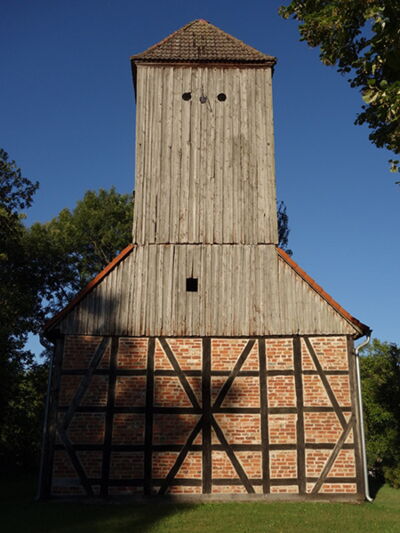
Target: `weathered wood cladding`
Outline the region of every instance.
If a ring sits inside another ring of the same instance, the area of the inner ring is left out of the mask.
[[[137,95],[135,209],[133,233],[133,242],[139,244],[156,243],[277,243],[276,198],[275,187],[271,68],[220,68],[137,65]],[[219,101],[216,96],[222,92],[226,95],[226,101]],[[182,93],[191,93],[191,100],[183,100]],[[206,97],[205,103],[200,102],[201,95]]]
[[[146,335],[195,336],[213,335],[226,336],[301,334],[359,334],[355,327],[342,317],[283,260],[279,257],[274,246],[266,245],[148,245],[136,247],[128,257],[122,262],[59,323],[60,333],[100,335]],[[198,278],[198,292],[186,292],[186,278]]]

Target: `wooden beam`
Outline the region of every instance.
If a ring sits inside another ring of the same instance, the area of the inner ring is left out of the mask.
[[[145,423],[144,461],[144,495],[151,495],[152,491],[152,452],[153,430],[153,421],[154,383],[154,368],[155,338],[151,337],[148,342],[147,367],[146,392]]]
[[[116,375],[117,365],[117,358],[119,342],[119,337],[113,337],[111,343],[111,347],[109,375],[106,412],[105,421],[105,432],[103,448],[102,470],[102,474],[100,494],[103,498],[108,496],[108,485],[110,474],[111,452],[113,428],[113,423],[115,400],[115,396],[117,373]]]
[[[258,339],[259,363],[259,375],[260,397],[260,425],[261,435],[262,457],[262,467],[263,489],[263,494],[268,494],[270,490],[269,459],[269,442],[268,419],[268,401],[267,386],[266,363],[266,358],[265,339]]]
[[[211,357],[211,338],[203,338],[203,350],[202,368],[203,372],[202,385],[202,402],[203,410],[202,443],[203,447],[202,454],[203,494],[211,494],[212,461],[211,442]]]
[[[305,443],[304,420],[303,382],[302,377],[302,364],[301,339],[299,336],[295,336],[293,340],[294,365],[295,375],[296,402],[297,414],[296,430],[297,444],[297,474],[299,490],[300,494],[306,494],[305,463]]]

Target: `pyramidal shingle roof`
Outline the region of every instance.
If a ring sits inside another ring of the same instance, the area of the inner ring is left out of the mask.
[[[272,66],[276,61],[274,57],[265,54],[244,43],[238,39],[230,35],[203,19],[191,22],[140,54],[132,56],[132,61],[171,62],[206,62],[251,63],[266,64]]]

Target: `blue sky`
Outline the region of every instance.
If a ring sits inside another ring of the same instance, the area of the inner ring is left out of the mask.
[[[368,129],[352,125],[361,105],[361,97],[334,68],[327,68],[320,63],[317,51],[300,42],[296,22],[282,20],[276,12],[282,2],[250,0],[246,2],[198,0],[184,1],[177,0],[140,2],[133,0],[2,0],[0,27],[0,144],[18,164],[26,176],[40,181],[40,189],[28,214],[27,223],[50,220],[64,207],[72,208],[88,189],[109,188],[114,184],[119,192],[130,192],[134,185],[134,132],[135,110],[129,57],[144,50],[191,20],[203,18],[258,49],[279,58],[273,81],[276,148],[276,169],[278,197],[286,202],[291,232],[289,242],[295,261],[346,309],[373,329],[374,335],[383,340],[400,343],[399,318],[399,275],[400,249],[398,241],[400,210],[400,187],[393,183],[398,177],[388,172],[389,153],[377,149],[368,141]]]

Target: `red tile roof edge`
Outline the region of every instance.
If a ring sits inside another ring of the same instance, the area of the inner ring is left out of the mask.
[[[133,244],[130,244],[120,252],[105,268],[82,289],[66,306],[53,317],[47,321],[43,329],[45,334],[70,311],[89,293],[121,262],[130,254],[135,247]]]
[[[278,247],[276,248],[279,256],[305,281],[330,305],[345,319],[356,327],[364,335],[368,335],[371,333],[371,329],[354,317],[348,312],[337,302],[300,267],[285,251]]]

